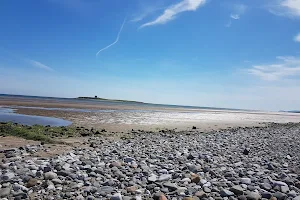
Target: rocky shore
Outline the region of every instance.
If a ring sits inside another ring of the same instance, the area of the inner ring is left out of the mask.
[[[289,199],[300,200],[300,124],[291,124],[271,124],[264,127],[238,128],[201,133],[196,129],[189,131],[166,130],[157,132],[137,131],[122,134],[118,137],[113,137],[107,133],[87,137],[85,143],[81,146],[73,147],[71,151],[63,153],[62,155],[49,158],[31,156],[37,151],[48,151],[44,145],[29,145],[15,149],[0,148],[4,157],[0,163],[0,199],[7,199],[97,199],[128,200],[132,199],[189,200],[195,199],[254,200],[265,199],[280,200]]]

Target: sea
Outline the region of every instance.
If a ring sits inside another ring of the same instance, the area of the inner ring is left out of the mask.
[[[105,105],[126,106],[132,106],[158,108],[172,108],[193,109],[199,109],[204,110],[202,109],[211,110],[221,110],[242,111],[254,111],[252,110],[241,109],[231,108],[207,107],[194,106],[180,105],[158,104],[127,101],[102,100],[96,99],[85,99],[71,98],[51,97],[36,96],[20,95],[4,94],[0,94],[0,99],[3,98],[9,98],[22,99],[23,101],[42,100],[49,100],[54,101],[60,103],[85,103],[97,105]]]
[[[72,116],[72,121],[80,123],[83,121],[92,125],[103,124],[116,124],[139,125],[151,125],[155,126],[166,125],[192,124],[225,123],[237,124],[257,122],[276,122],[280,123],[293,122],[300,122],[300,114],[284,112],[268,112],[251,110],[227,108],[211,107],[188,106],[182,105],[172,105],[145,103],[128,101],[103,100],[95,99],[62,98],[52,97],[33,96],[21,95],[0,94],[0,100],[13,100],[25,102],[32,102],[36,101],[41,102],[46,101],[64,104],[80,104],[95,105],[95,108],[91,109],[84,106],[80,107],[74,107],[62,108],[11,106],[0,105],[0,121],[5,122],[9,121],[29,125],[37,124],[44,125],[59,126],[70,125],[70,121],[64,121],[56,118],[27,115],[21,115],[15,112],[16,109],[23,108],[32,108],[42,110],[72,111],[78,113],[74,119]],[[102,109],[101,104],[103,107],[107,106],[107,109]],[[99,109],[96,108],[98,104]]]

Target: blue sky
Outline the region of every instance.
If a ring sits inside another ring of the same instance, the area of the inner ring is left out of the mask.
[[[89,96],[97,95],[101,97],[136,100],[157,103],[273,110],[300,109],[300,0],[189,0],[107,0],[2,0],[0,10],[0,71],[0,93],[66,97]]]

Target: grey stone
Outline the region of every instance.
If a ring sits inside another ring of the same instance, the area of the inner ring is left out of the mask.
[[[15,174],[11,172],[7,172],[9,173],[5,173],[2,177],[2,180],[7,181],[9,181],[15,177]]]
[[[153,182],[157,181],[157,176],[154,174],[152,174],[152,175],[148,177],[148,181]]]
[[[261,183],[261,188],[269,191],[270,189],[271,191],[272,187],[269,183],[263,183],[262,185]]]
[[[6,197],[10,194],[11,190],[11,188],[0,188],[0,198],[2,198]]]
[[[104,192],[105,194],[112,193],[114,190],[114,188],[110,186],[104,186],[99,188],[99,192]]]
[[[169,192],[169,189],[165,187],[164,187],[160,189],[162,191],[160,192],[167,193]]]
[[[227,197],[235,195],[234,194],[234,193],[226,189],[222,189],[220,192],[220,195],[223,197]]]
[[[248,190],[253,191],[257,189],[256,187],[252,185],[248,185],[247,188]]]
[[[288,193],[289,189],[290,188],[286,185],[279,187],[281,188],[281,192],[286,193]]]
[[[122,200],[122,195],[119,193],[114,194],[110,199],[113,200]]]
[[[276,192],[272,195],[275,197],[279,200],[285,200],[287,197],[287,195],[283,193],[279,192]]]
[[[135,159],[130,157],[126,157],[125,159],[124,157],[124,162],[129,163],[135,161]]]
[[[247,200],[257,200],[261,199],[261,195],[259,193],[253,192],[247,192],[246,194]]]
[[[267,166],[267,169],[270,170],[275,170],[275,166],[273,164],[269,163]]]
[[[264,198],[269,199],[273,196],[272,195],[271,193],[266,191],[267,192],[262,192],[261,194],[263,199]]]
[[[237,195],[242,195],[244,192],[244,188],[240,187],[242,186],[236,185],[232,187],[231,186],[230,191]]]
[[[238,200],[247,200],[247,197],[244,195],[240,195],[242,196],[238,196]]]
[[[296,197],[297,195],[297,194],[294,190],[290,190],[292,191],[289,191],[288,196],[292,197]]]
[[[171,179],[172,177],[172,175],[170,174],[164,174],[160,175],[160,176],[158,180],[161,181],[166,181]]]
[[[51,185],[48,185],[47,189],[50,190],[55,190],[55,186],[53,184],[49,184]]]
[[[47,172],[45,173],[44,174],[44,178],[47,180],[57,179],[57,174],[53,172]]]
[[[293,200],[300,200],[300,196],[296,196],[298,197],[293,198]]]
[[[241,183],[249,185],[250,183],[251,185],[251,179],[249,178],[241,178],[240,181]]]
[[[207,187],[205,187],[203,188],[204,192],[209,193],[211,192],[211,189]]]
[[[284,182],[280,181],[273,181],[272,184],[276,186],[278,185],[279,186],[286,186],[288,185]]]
[[[164,185],[163,186],[169,189],[169,191],[172,191],[170,192],[177,190],[178,188],[178,187],[175,183],[167,182],[162,184]]]
[[[205,193],[202,189],[201,191],[197,191],[194,195],[197,197],[202,198],[206,198],[208,196],[207,193]]]
[[[183,182],[184,183],[185,182],[190,183],[191,181],[191,179],[189,178],[184,178],[179,182]]]
[[[82,195],[78,195],[76,198],[76,200],[85,200],[85,199]]]
[[[70,172],[64,171],[59,171],[58,170],[57,175],[61,176],[66,177],[70,175]]]
[[[27,194],[23,192],[20,190],[16,192],[14,192],[12,193],[16,200],[17,199],[26,199],[27,198]]]
[[[56,178],[57,179],[53,179],[52,182],[55,184],[62,184],[62,181],[61,180]]]

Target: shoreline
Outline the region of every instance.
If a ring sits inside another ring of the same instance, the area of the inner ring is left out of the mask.
[[[0,98],[0,106],[13,108],[16,113],[20,114],[42,116],[59,118],[73,122],[73,126],[82,126],[99,129],[103,128],[115,132],[122,132],[134,129],[149,130],[153,131],[167,128],[168,129],[189,130],[194,126],[203,131],[218,130],[233,127],[244,127],[263,126],[264,123],[274,122],[279,123],[296,122],[300,122],[300,114],[292,113],[242,111],[240,110],[220,110],[198,109],[171,108],[161,107],[138,106],[128,105],[118,105],[96,104],[93,102],[61,102],[57,100],[24,99],[24,100],[9,98]]]
[[[52,117],[59,118],[66,120],[72,121],[74,123],[70,126],[84,126],[88,128],[94,128],[99,129],[103,128],[109,131],[116,132],[125,132],[133,129],[138,130],[152,131],[164,129],[173,129],[182,130],[182,131],[191,129],[194,125],[199,131],[207,131],[224,129],[228,128],[249,127],[260,126],[264,126],[264,123],[260,122],[222,121],[198,121],[175,122],[171,122],[163,124],[160,123],[156,124],[138,124],[136,123],[128,124],[120,122],[108,123],[102,122],[104,118],[119,118],[116,116],[111,116],[116,113],[107,113],[109,112],[101,113],[97,113],[89,112],[85,113],[73,111],[66,112],[66,111],[49,110],[45,110],[29,108],[17,108],[15,112],[19,114],[31,115]],[[127,113],[122,116],[118,117],[121,118],[126,117]]]

